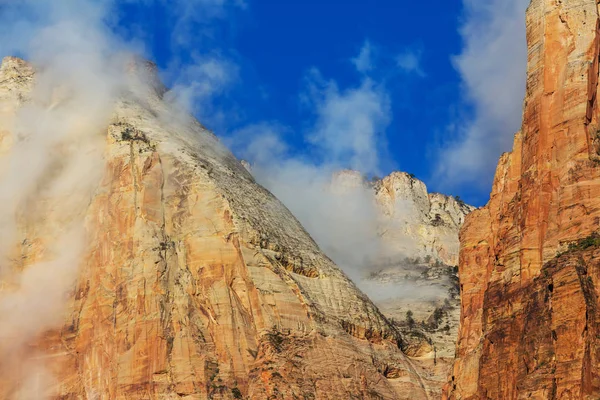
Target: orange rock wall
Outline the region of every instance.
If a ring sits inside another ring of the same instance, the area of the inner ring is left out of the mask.
[[[454,370],[446,389],[446,397],[454,399],[484,399],[549,398],[572,399],[599,397],[595,349],[595,299],[598,293],[597,274],[584,276],[578,263],[584,263],[588,271],[597,269],[597,255],[571,253],[557,259],[557,255],[571,243],[587,236],[598,229],[600,224],[600,168],[597,143],[599,109],[596,100],[598,96],[599,16],[596,0],[532,0],[527,12],[528,68],[522,130],[515,136],[513,151],[500,157],[489,204],[468,216],[460,236],[461,324]]]

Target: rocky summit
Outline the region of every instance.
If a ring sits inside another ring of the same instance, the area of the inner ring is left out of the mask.
[[[460,256],[461,318],[456,361],[446,387],[446,397],[453,399],[596,399],[600,397],[600,367],[598,311],[600,241],[597,234],[600,223],[600,109],[598,105],[598,83],[600,47],[600,17],[597,0],[532,0],[527,12],[528,69],[522,129],[515,135],[513,151],[502,156],[497,169],[490,201],[487,206],[468,215],[460,236],[461,246]]]
[[[81,208],[85,229],[73,285],[64,295],[63,318],[20,347],[16,345],[24,334],[20,324],[3,326],[0,347],[0,398],[22,397],[35,381],[39,392],[31,398],[92,399],[204,398],[225,399],[243,398],[320,399],[424,399],[429,398],[417,370],[401,350],[404,339],[368,298],[327,258],[288,210],[267,191],[257,184],[240,162],[194,119],[173,117],[172,111],[162,98],[165,88],[153,84],[143,97],[123,92],[113,106],[105,127],[89,134],[97,139],[102,152],[98,180],[86,179],[94,183]],[[74,242],[56,243],[59,231],[73,215],[64,208],[70,206],[69,197],[59,190],[42,190],[63,176],[60,168],[41,176],[29,194],[34,193],[38,212],[20,213],[11,236],[11,265],[3,270],[0,300],[28,289],[6,281],[15,273],[25,278],[31,268],[50,267],[60,246],[75,246]],[[0,109],[3,121],[13,121],[21,108],[31,102],[36,80],[36,70],[20,59],[6,58],[0,69]],[[11,124],[3,122],[1,150],[7,158],[20,141],[20,132],[11,131]],[[48,384],[39,386],[40,370],[44,369]],[[61,108],[61,96],[56,97],[51,109]],[[42,295],[46,289],[43,282],[33,291]],[[60,152],[53,161],[60,165]],[[69,142],[57,146],[69,148]]]
[[[386,243],[386,247],[413,259],[425,259],[436,260],[451,266],[457,265],[459,249],[458,232],[468,214],[475,208],[466,204],[459,198],[438,193],[429,193],[424,183],[411,174],[400,172],[395,172],[374,183],[376,201],[382,215],[383,226],[382,237]]]
[[[429,193],[425,184],[413,175],[405,172],[394,172],[382,179],[376,178],[368,180],[358,171],[344,170],[336,173],[333,178],[332,185],[337,190],[349,189],[359,186],[370,188],[378,214],[377,220],[379,236],[383,239],[383,253],[396,259],[401,256],[413,259],[437,261],[453,266],[457,265],[459,250],[458,232],[466,217],[475,208],[466,204],[459,198],[438,193]]]
[[[475,209],[457,198],[437,193],[429,193],[425,184],[410,173],[395,172],[381,179],[366,180],[359,171],[345,170],[335,174],[332,183],[336,191],[364,188],[370,193],[377,213],[377,229],[380,240],[380,256],[364,269],[371,272],[358,284],[364,288],[387,318],[400,330],[403,338],[403,350],[414,362],[431,397],[439,398],[453,361],[460,314],[460,304],[457,268],[459,249],[458,233],[467,215]]]

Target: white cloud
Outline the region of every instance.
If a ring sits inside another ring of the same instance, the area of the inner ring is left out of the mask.
[[[174,60],[167,70],[167,76],[171,84],[171,90],[165,95],[166,100],[177,104],[186,112],[193,112],[200,121],[208,126],[218,126],[226,118],[222,111],[217,109],[214,104],[214,100],[226,92],[238,78],[239,67],[228,59],[217,54],[208,56],[202,56],[198,54],[193,54],[190,61],[183,63]]]
[[[452,123],[458,127],[457,131],[458,137],[454,141],[446,142],[440,152],[436,175],[442,186],[449,188],[467,184],[485,186],[490,185],[498,158],[502,152],[510,150],[514,133],[520,129],[522,114],[522,104],[525,88],[527,53],[525,33],[525,12],[530,0],[492,0],[488,1],[464,0],[465,14],[465,21],[460,30],[464,45],[461,54],[454,58],[455,65],[461,76],[463,87],[463,101],[474,108],[473,117]]]
[[[252,163],[252,172],[258,181],[282,201],[300,221],[326,254],[330,257],[358,284],[383,251],[383,244],[378,235],[378,220],[372,192],[361,184],[341,191],[332,189],[333,174],[343,168],[352,168],[367,174],[377,173],[382,159],[380,149],[384,134],[391,118],[390,102],[385,90],[366,76],[355,86],[342,88],[334,81],[326,81],[317,70],[312,70],[307,80],[307,88],[304,98],[312,110],[316,120],[303,136],[306,146],[299,155],[286,142],[285,137],[290,135],[289,129],[276,124],[259,124],[248,127],[233,134],[228,143],[238,155]]]
[[[3,39],[0,49],[3,55],[18,54],[33,62],[37,70],[31,101],[22,106],[13,120],[3,111],[0,125],[16,137],[9,153],[0,157],[3,166],[0,178],[0,200],[3,205],[0,214],[0,275],[15,286],[0,293],[0,368],[19,371],[15,377],[26,382],[28,369],[19,370],[22,359],[10,357],[26,348],[27,343],[43,332],[62,325],[68,292],[73,290],[82,253],[85,248],[84,216],[102,172],[102,151],[105,139],[101,132],[105,129],[117,97],[129,89],[126,63],[132,60],[123,54],[130,49],[128,44],[115,37],[106,23],[109,13],[108,3],[83,0],[44,2],[25,0],[2,4],[0,23]],[[44,259],[22,270],[11,264],[7,248],[23,242],[25,238],[20,226],[24,222],[46,230]],[[38,392],[33,398],[43,398]]]
[[[179,46],[184,48],[191,49],[195,45],[197,41],[211,36],[211,28],[210,24],[217,19],[226,19],[230,14],[229,12],[234,9],[247,9],[247,3],[243,0],[149,0],[152,1],[160,1],[164,3],[169,11],[169,16],[174,20],[174,24],[172,32],[172,38],[173,46]]]
[[[132,0],[136,1],[162,2],[167,10],[166,19],[171,21],[172,26],[171,37],[171,59],[164,77],[166,82],[171,88],[167,98],[181,106],[185,112],[191,112],[206,126],[212,129],[222,128],[231,117],[233,110],[218,109],[214,104],[215,100],[226,94],[238,78],[239,68],[235,61],[224,50],[218,40],[218,28],[224,25],[216,23],[230,19],[236,10],[245,10],[248,4],[242,0]]]
[[[320,164],[305,155],[291,154],[279,126],[270,124],[259,124],[237,132],[229,143],[244,158],[251,161],[252,173],[259,182],[268,189],[289,208],[319,245],[321,249],[339,265],[354,281],[358,283],[381,252],[381,243],[377,234],[377,214],[373,200],[373,193],[363,186],[351,187],[344,191],[336,191],[332,186],[332,179],[335,172],[340,170],[334,160],[326,159]]]
[[[359,53],[355,58],[351,59],[351,61],[359,72],[364,73],[371,71],[373,68],[373,48],[370,42],[368,40],[364,42]]]
[[[399,68],[405,72],[405,73],[414,74],[421,77],[425,76],[421,63],[422,55],[422,50],[407,49],[396,57],[396,62]]]
[[[340,90],[337,84],[333,81],[325,82],[317,71],[313,71],[310,80],[310,102],[313,104],[317,120],[313,129],[307,136],[307,141],[313,145],[321,157],[339,168],[351,168],[369,174],[379,173],[380,161],[380,148],[385,141],[384,132],[391,120],[391,113],[389,97],[385,91],[369,78],[364,78],[359,86]]]
[[[15,371],[15,386],[29,384],[28,378],[37,374],[45,362],[42,357],[35,365],[23,364],[30,350],[27,344],[43,332],[62,326],[69,291],[73,290],[86,247],[84,218],[104,167],[102,156],[106,139],[104,134],[118,98],[126,93],[138,93],[139,83],[127,73],[137,49],[113,31],[116,0],[63,0],[49,1],[27,0],[0,0],[0,55],[20,55],[36,65],[37,73],[31,98],[14,117],[3,108],[0,112],[0,129],[13,133],[16,138],[9,153],[0,156],[0,201],[3,206],[0,210],[0,279],[11,283],[0,292],[0,369]],[[181,90],[181,98],[190,103],[206,103],[210,97],[220,93],[232,78],[234,68],[216,56],[202,57],[194,57],[194,64],[181,64],[185,81],[191,84],[195,94]],[[18,243],[24,243],[23,223],[44,230],[44,259],[24,268],[14,268],[9,251]],[[207,6],[206,16],[215,16],[223,1],[194,1],[198,7]],[[37,387],[27,398],[43,398],[47,387]]]

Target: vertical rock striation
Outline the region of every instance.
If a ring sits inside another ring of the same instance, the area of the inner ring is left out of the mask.
[[[512,152],[502,156],[498,166],[489,204],[468,216],[462,229],[459,272],[461,287],[461,320],[454,371],[446,387],[446,396],[452,399],[597,399],[600,395],[597,300],[600,286],[599,264],[600,248],[594,234],[600,225],[600,164],[598,88],[598,69],[600,38],[597,0],[532,0],[527,12],[528,68],[522,130],[516,134]]]

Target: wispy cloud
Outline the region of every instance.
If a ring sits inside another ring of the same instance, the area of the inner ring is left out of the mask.
[[[405,51],[399,54],[396,58],[396,62],[398,67],[404,72],[408,74],[414,74],[420,77],[424,77],[426,75],[422,67],[422,50],[406,49]]]
[[[310,100],[314,108],[314,112],[317,118],[314,128],[306,136],[307,141],[312,144],[321,158],[342,168],[351,168],[371,174],[379,172],[380,148],[385,140],[384,133],[391,119],[390,100],[384,89],[369,78],[365,76],[359,86],[341,89],[335,81],[325,81],[317,70],[312,70],[310,74],[309,83]]]
[[[214,101],[226,94],[239,77],[239,66],[220,40],[219,31],[224,28],[223,21],[228,21],[227,26],[233,24],[235,12],[246,10],[248,4],[242,0],[147,0],[162,2],[167,13],[166,17],[172,24],[170,53],[172,58],[163,76],[171,89],[167,98],[193,114],[211,129],[223,128],[227,120],[226,113],[233,114],[233,111],[216,107]]]
[[[365,75],[355,84],[343,88],[336,80],[326,80],[316,68],[308,72],[302,99],[310,109],[313,119],[311,126],[302,133],[305,145],[303,151],[299,153],[285,140],[293,134],[290,128],[271,123],[262,123],[247,127],[233,134],[228,141],[237,154],[251,162],[253,174],[261,184],[271,191],[290,209],[320,246],[347,274],[359,284],[373,262],[382,254],[383,244],[378,234],[378,215],[371,190],[361,184],[362,177],[359,172],[357,185],[351,185],[343,190],[335,190],[332,180],[335,173],[346,167],[361,171],[365,175],[378,173],[382,162],[386,162],[384,154],[385,132],[391,119],[390,99],[384,87],[378,82]]]
[[[360,52],[356,57],[351,59],[351,61],[355,66],[358,72],[365,73],[371,71],[374,67],[373,62],[374,64],[373,55],[374,50],[370,41],[366,40],[361,48]]]
[[[498,158],[502,152],[510,150],[514,133],[519,130],[522,117],[522,104],[525,88],[527,54],[525,32],[525,12],[530,0],[493,0],[484,2],[475,0],[464,0],[465,19],[460,31],[464,43],[462,53],[454,58],[455,65],[461,76],[462,82],[462,96],[465,106],[473,109],[472,115],[460,115],[460,119],[452,122],[456,128],[453,140],[445,141],[439,152],[437,171],[437,177],[442,187],[455,188],[464,185],[475,185],[482,188],[490,185]]]
[[[211,127],[220,126],[226,118],[223,111],[214,105],[215,99],[224,94],[233,86],[238,79],[239,73],[239,66],[229,59],[217,53],[204,56],[194,53],[189,60],[184,63],[179,60],[172,61],[166,72],[167,78],[171,85],[171,90],[165,95],[165,100],[175,104],[186,112],[192,112],[204,124]]]
[[[168,10],[168,17],[173,23],[172,37],[173,45],[188,48],[188,49],[198,44],[198,40],[204,40],[209,39],[213,32],[214,25],[211,24],[216,20],[224,20],[231,16],[231,12],[235,10],[243,10],[247,8],[247,3],[243,0],[150,0],[153,1],[160,1],[165,5],[165,9]]]
[[[37,69],[34,86],[29,94],[30,100],[11,115],[10,108],[16,101],[5,101],[0,124],[16,138],[8,153],[0,157],[3,166],[0,178],[0,199],[3,205],[0,214],[0,274],[5,282],[15,283],[11,290],[0,291],[0,371],[14,373],[15,388],[27,384],[28,367],[21,369],[28,348],[27,343],[45,331],[62,325],[69,291],[73,290],[85,244],[84,216],[102,172],[102,151],[105,138],[100,133],[107,126],[116,98],[132,88],[125,69],[132,57],[123,55],[133,48],[116,36],[108,24],[110,9],[107,2],[94,2],[83,0],[43,2],[22,0],[1,3],[0,23],[3,39],[0,49],[2,56],[18,54],[33,62]],[[35,240],[35,236],[25,238],[22,224],[34,224],[44,237],[44,258],[22,269],[10,261],[9,247],[28,240]],[[28,68],[12,58],[6,62],[24,71]],[[44,398],[45,387],[38,390],[28,398]],[[37,368],[43,369],[43,361],[39,361]],[[10,97],[10,91],[4,91],[3,95]]]
[[[3,206],[0,212],[0,277],[3,282],[11,282],[0,293],[0,371],[5,375],[12,373],[15,391],[25,389],[24,398],[45,398],[52,386],[50,377],[43,385],[36,377],[43,373],[45,360],[27,360],[27,355],[34,351],[28,343],[44,332],[62,326],[68,294],[73,290],[87,245],[84,218],[103,171],[103,151],[106,139],[104,135],[116,102],[121,96],[138,95],[142,84],[126,72],[132,65],[132,54],[139,53],[139,47],[126,40],[115,31],[117,0],[60,0],[52,1],[22,0],[0,0],[0,32],[4,40],[0,43],[0,56],[15,55],[25,57],[36,66],[35,86],[29,94],[31,98],[18,110],[10,110],[19,101],[3,100],[0,122],[0,130],[15,135],[9,153],[1,155],[0,198]],[[190,63],[179,64],[185,78],[193,84],[194,94],[179,91],[191,103],[204,100],[221,92],[233,75],[232,68],[216,56],[198,56]],[[38,252],[44,257],[23,268],[20,264],[16,269],[10,253],[17,244],[36,239],[35,234],[45,237]],[[217,15],[210,7],[220,7],[223,2],[194,1],[200,7],[206,2],[208,16]],[[11,59],[3,67],[28,70],[19,60]],[[36,226],[35,232],[23,233],[23,226]],[[10,99],[11,91],[5,90],[2,95]]]

